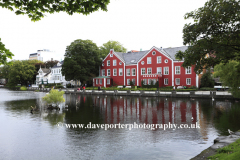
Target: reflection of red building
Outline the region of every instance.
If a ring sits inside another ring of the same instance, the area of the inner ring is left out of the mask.
[[[198,77],[194,70],[194,66],[186,68],[181,67],[183,61],[180,61],[175,58],[175,54],[179,51],[185,51],[188,47],[184,46],[182,47],[170,48],[160,49],[153,46],[150,50],[144,51],[123,53],[115,52],[112,48],[109,54],[105,58],[102,63],[99,70],[99,77],[94,77],[93,82],[94,86],[98,86],[107,87],[113,85],[130,85],[130,80],[135,84],[133,85],[141,86],[141,82],[148,84],[159,82],[159,87],[168,86],[198,86]]]

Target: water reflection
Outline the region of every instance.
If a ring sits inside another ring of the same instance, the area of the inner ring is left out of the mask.
[[[77,95],[64,95],[65,103],[61,104],[61,111],[48,111],[44,108],[44,104],[41,99],[46,93],[22,92],[16,91],[0,90],[0,125],[6,130],[1,130],[0,140],[2,144],[0,147],[0,155],[4,155],[4,159],[104,159],[190,159],[212,144],[214,139],[219,135],[227,135],[227,128],[235,131],[239,129],[240,123],[240,114],[239,103],[230,101],[219,100],[213,101],[206,99],[186,99],[138,97],[93,96]],[[108,129],[106,132],[104,129],[84,129],[74,128],[68,129],[64,127],[60,128],[55,125],[59,122],[63,122],[67,124],[96,124],[132,124],[135,122],[138,124],[187,124],[189,125],[198,123],[201,128],[195,129],[169,129],[164,130],[160,128],[153,130],[140,128],[130,130],[127,128]],[[30,106],[37,106],[39,110],[31,115]],[[37,151],[41,150],[41,154],[35,150],[37,145]],[[68,108],[64,107],[68,104]]]

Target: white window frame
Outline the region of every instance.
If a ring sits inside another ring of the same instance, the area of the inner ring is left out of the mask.
[[[105,69],[102,69],[102,76],[105,76]],[[104,75],[103,73],[104,71]]]
[[[107,66],[110,66],[110,60],[107,60]]]
[[[109,69],[107,69],[107,76],[111,76],[111,70]]]
[[[141,68],[141,75],[143,75],[147,73],[146,72],[145,68]],[[144,74],[143,74],[143,70],[144,70]]]
[[[126,73],[128,74],[125,75],[130,76],[131,74],[130,73],[130,69],[126,69]]]
[[[162,73],[162,67],[157,67],[157,75],[158,74],[163,74]],[[158,71],[159,69],[160,71],[160,73]]]
[[[187,74],[191,74],[191,66],[189,66],[185,68],[185,73]]]
[[[175,74],[176,74],[180,75],[181,73],[181,67],[179,66],[175,66]],[[178,72],[177,73],[177,71],[178,71]]]
[[[180,85],[180,79],[181,78],[176,78],[175,80],[175,84],[178,85]],[[179,83],[177,83],[177,79],[179,82]]]
[[[169,67],[164,67],[164,75],[169,75]]]
[[[132,76],[136,76],[136,69],[134,67],[132,70]]]
[[[165,78],[164,81],[164,85],[168,85],[168,78]]]
[[[98,84],[98,79],[96,79],[96,84]]]
[[[113,60],[113,66],[116,66],[117,65],[117,61],[115,60]]]
[[[147,57],[147,64],[151,64],[151,59],[152,61],[151,57]]]
[[[147,79],[143,79],[143,84],[146,85],[147,85]]]
[[[132,79],[133,84],[135,85],[135,79]]]
[[[110,79],[107,79],[107,84],[110,84]]]
[[[113,54],[110,54],[110,57],[113,57]]]
[[[127,85],[130,85],[130,79],[127,79]]]
[[[148,68],[147,69],[147,74],[153,74],[152,73],[152,68]],[[149,69],[150,69],[151,73],[149,73]]]
[[[102,79],[99,79],[99,83],[101,86],[102,82]]]
[[[152,79],[153,83],[153,85],[155,85],[157,81],[156,79]]]
[[[148,85],[150,85],[152,80],[150,79],[148,79]]]
[[[191,78],[186,78],[186,85],[191,85]],[[188,83],[188,80],[190,80],[190,83]]]
[[[156,51],[154,51],[153,50],[152,55],[156,55]]]
[[[113,69],[113,76],[117,76],[117,69]],[[116,70],[116,74],[115,72]]]
[[[161,63],[161,56],[157,56],[157,63]]]
[[[119,68],[119,76],[123,76],[123,69],[121,68]]]

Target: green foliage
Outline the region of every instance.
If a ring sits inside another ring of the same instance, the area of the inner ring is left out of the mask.
[[[8,74],[8,81],[10,86],[15,86],[17,84],[27,84],[33,77],[35,72],[35,68],[32,64],[25,60],[21,61],[17,60],[18,61],[12,61],[12,66],[10,66]]]
[[[24,86],[23,86],[21,87],[20,88],[21,91],[26,91],[28,89]]]
[[[6,49],[4,44],[1,42],[1,37],[0,40],[0,65],[5,64],[10,64],[8,63],[7,62],[7,58],[12,59],[12,55],[13,56],[15,55],[11,53],[10,50]],[[1,1],[0,3],[1,5]]]
[[[83,82],[93,78],[94,76],[98,74],[99,69],[99,65],[101,65],[101,61],[99,57],[99,50],[96,44],[94,43],[90,40],[84,40],[78,39],[71,43],[71,45],[67,46],[65,54],[64,64],[62,66],[62,74],[65,75],[65,79],[69,81],[70,80],[81,80],[81,82]]]
[[[48,61],[44,62],[44,64],[46,68],[50,68],[51,66],[51,68],[56,65],[59,61],[57,60],[53,60],[55,61]]]
[[[221,62],[226,63],[230,60],[240,60],[240,24],[239,26],[240,18],[239,14],[240,6],[239,1],[233,0],[209,0],[205,5],[197,10],[190,12],[185,14],[185,19],[193,19],[195,23],[189,23],[184,25],[183,31],[183,35],[184,45],[191,46],[184,52],[178,52],[176,56],[177,58],[182,59],[184,58],[183,66],[185,67],[195,65],[195,71],[199,73],[204,68],[208,68],[217,64]],[[205,58],[206,54],[210,54],[209,58]]]
[[[240,63],[238,61],[234,61],[232,60],[225,64],[221,63],[220,64],[215,66],[214,69],[214,77],[220,77],[220,80],[223,84],[223,86],[227,86],[231,88],[231,92],[234,97],[240,98],[240,93],[239,89],[240,85]]]
[[[205,91],[215,91],[216,89],[215,88],[203,87],[198,90]]]
[[[48,93],[50,94],[47,94],[42,98],[43,100],[44,101],[48,104],[54,104],[58,105],[63,102],[65,102],[65,99],[63,97],[64,91],[60,91],[53,89]]]
[[[208,70],[207,72],[203,74],[200,81],[201,81],[201,87],[206,87],[213,88],[215,83],[210,72]]]
[[[100,9],[104,11],[107,11],[107,6],[110,2],[110,0],[100,0],[102,1],[96,0],[87,0],[89,1],[84,0],[78,1],[80,0],[69,0],[65,1],[59,0],[31,0],[22,1],[10,0],[5,0],[2,2],[0,2],[0,6],[3,8],[6,8],[12,11],[15,11],[16,16],[17,15],[22,15],[27,14],[32,21],[37,21],[44,17],[44,13],[50,13],[52,14],[56,12],[65,12],[70,15],[73,15],[73,13],[79,13],[85,15],[87,15]]]
[[[104,45],[100,47],[101,57],[101,58],[105,58],[108,54],[110,51],[110,49],[114,49],[115,52],[121,52],[126,53],[127,49],[122,46],[122,44],[117,41],[107,41],[109,42],[102,44]]]

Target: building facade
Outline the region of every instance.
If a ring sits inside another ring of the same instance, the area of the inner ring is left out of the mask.
[[[181,66],[183,62],[176,59],[175,56],[178,51],[184,51],[188,48],[184,45],[183,47],[167,48],[161,48],[153,47],[149,50],[145,51],[131,52],[125,53],[115,52],[112,48],[109,54],[105,58],[102,63],[99,69],[99,77],[95,77],[93,80],[93,85],[98,86],[107,87],[113,85],[122,85],[129,86],[131,81],[135,86],[141,86],[142,83],[146,85],[149,84],[154,84],[159,81],[159,87],[173,86],[177,87],[178,86],[194,86],[198,87],[198,75],[194,71],[194,66],[192,66],[185,68]],[[99,81],[108,81],[105,83],[99,83]]]
[[[54,60],[52,59],[56,58],[56,53],[51,51],[47,49],[42,49],[44,50],[37,50],[37,53],[35,53],[29,54],[29,60],[39,60],[44,62]]]

